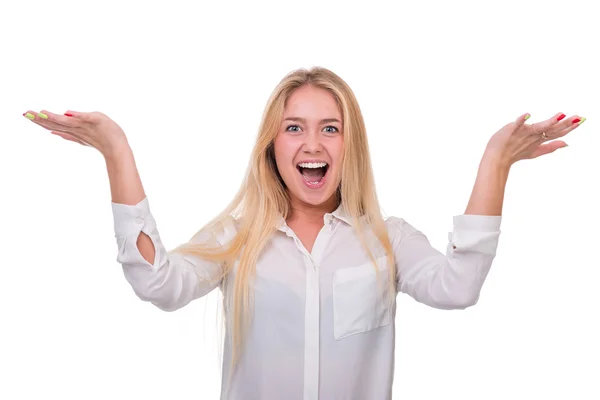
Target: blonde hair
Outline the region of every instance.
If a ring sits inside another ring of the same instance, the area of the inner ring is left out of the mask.
[[[279,131],[287,99],[297,89],[308,84],[326,90],[333,95],[342,114],[343,121],[344,149],[340,186],[337,192],[344,210],[352,219],[359,238],[377,271],[373,247],[367,243],[364,233],[366,228],[370,229],[387,255],[390,289],[390,303],[395,299],[395,270],[391,245],[377,199],[364,121],[357,101],[350,87],[336,74],[322,67],[314,67],[309,70],[299,69],[287,74],[276,87],[268,100],[262,118],[257,138],[243,183],[234,199],[221,213],[198,232],[216,232],[233,219],[239,222],[236,236],[224,246],[188,242],[171,251],[195,256],[222,264],[222,274],[218,279],[226,279],[237,262],[231,310],[225,305],[225,313],[232,311],[232,326],[229,330],[232,338],[232,367],[238,360],[251,313],[252,301],[251,281],[255,276],[257,259],[278,228],[282,218],[287,219],[290,213],[289,197],[276,166],[273,149],[273,143]]]

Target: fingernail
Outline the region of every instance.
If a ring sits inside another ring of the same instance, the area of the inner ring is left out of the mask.
[[[32,114],[28,112],[29,113],[23,114],[26,118],[27,118],[31,120],[34,120],[35,118],[36,117]]]
[[[38,115],[39,117],[44,119],[48,119],[48,116],[42,113],[38,113]]]
[[[530,114],[528,114],[526,115],[524,120],[528,120],[530,118]]]
[[[587,120],[586,119],[584,116],[584,119],[583,117],[579,123],[579,125],[580,125]]]
[[[72,117],[73,115],[69,113],[64,113],[65,117],[66,116]]]
[[[577,118],[572,121],[573,124],[578,123],[581,121],[579,118]]]
[[[560,121],[566,117],[566,116],[565,114],[561,114],[557,119],[557,121]]]

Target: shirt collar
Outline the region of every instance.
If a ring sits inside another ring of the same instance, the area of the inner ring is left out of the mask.
[[[340,205],[336,210],[331,213],[332,216],[346,223],[351,226],[353,225],[352,218],[347,213],[341,204]]]
[[[330,213],[326,213],[324,216],[324,221],[325,225],[331,225],[335,219],[342,221],[351,226],[353,225],[351,217],[347,213],[341,204],[340,204],[337,209]],[[286,233],[290,230],[284,218],[280,217],[279,225],[278,226],[278,230]]]

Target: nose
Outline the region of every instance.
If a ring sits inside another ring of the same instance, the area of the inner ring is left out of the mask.
[[[303,147],[304,152],[311,153],[319,153],[322,149],[321,137],[318,132],[312,130],[306,134],[304,142]]]

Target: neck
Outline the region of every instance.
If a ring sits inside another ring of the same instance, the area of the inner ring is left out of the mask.
[[[311,223],[323,224],[324,214],[333,212],[338,206],[337,200],[335,195],[327,201],[318,205],[314,205],[303,202],[292,195],[290,198],[290,215],[287,222],[293,222],[298,220],[302,220]]]

